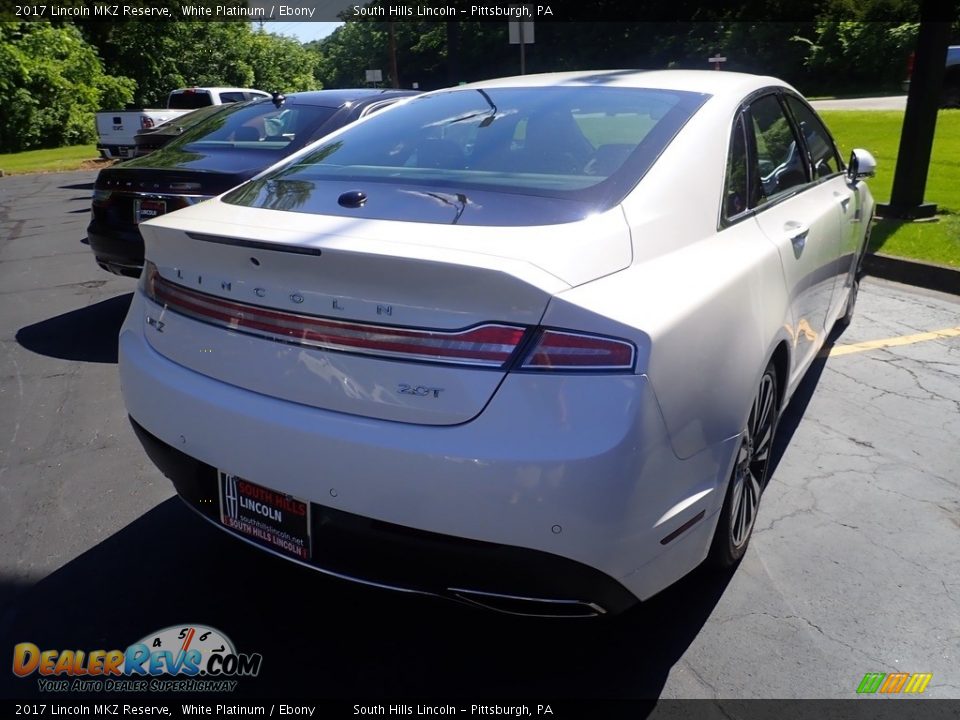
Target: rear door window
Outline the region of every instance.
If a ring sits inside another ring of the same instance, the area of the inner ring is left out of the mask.
[[[764,95],[750,104],[750,113],[753,139],[755,148],[756,168],[760,182],[753,199],[756,205],[761,205],[808,183],[807,166],[802,147],[786,114],[776,95]]]

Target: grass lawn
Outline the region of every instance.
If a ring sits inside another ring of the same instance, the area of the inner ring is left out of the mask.
[[[67,171],[82,168],[84,164],[97,159],[100,155],[94,144],[51,149],[36,150],[10,154],[0,154],[0,169],[6,174],[15,174],[48,171]]]
[[[924,200],[938,204],[938,214],[934,220],[923,222],[878,221],[874,226],[871,238],[871,249],[886,254],[960,267],[960,110],[941,110],[939,114]],[[868,181],[877,202],[889,202],[903,118],[902,111],[822,111],[821,115],[836,139],[846,160],[853,146],[865,148],[873,154],[878,164],[876,177]]]

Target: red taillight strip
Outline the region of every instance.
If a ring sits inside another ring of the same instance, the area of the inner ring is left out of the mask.
[[[347,322],[268,309],[228,300],[188,289],[165,280],[152,268],[148,268],[149,277],[145,277],[145,290],[151,299],[178,313],[223,327],[275,340],[319,348],[431,361],[494,367],[501,367],[511,358],[526,331],[523,327],[495,324],[488,324],[457,331],[417,330]]]
[[[551,370],[620,371],[633,369],[635,365],[635,346],[629,341],[602,336],[551,329],[544,329],[520,367],[525,370]]]

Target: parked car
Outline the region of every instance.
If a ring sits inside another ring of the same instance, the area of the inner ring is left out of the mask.
[[[162,109],[110,110],[96,113],[95,117],[98,134],[97,148],[105,159],[127,158],[134,157],[136,151],[134,138],[137,133],[154,128],[198,108],[244,101],[260,97],[271,97],[267,92],[245,88],[193,87],[174,90],[168,96],[166,107]]]
[[[960,107],[960,45],[948,47],[946,59],[946,67],[941,94],[940,105],[947,108]],[[910,53],[907,64],[907,78],[903,83],[903,91],[909,92],[915,58],[914,53]]]
[[[101,170],[97,178],[93,195],[91,220],[87,229],[89,244],[100,267],[116,274],[138,277],[143,264],[143,241],[138,228],[141,221],[205,200],[237,185],[311,142],[342,126],[415,93],[411,91],[356,89],[305,92],[235,104],[203,120],[154,153]]]
[[[133,154],[134,157],[141,157],[162,147],[172,140],[178,137],[190,128],[209,117],[227,109],[231,105],[212,105],[188,112],[183,115],[165,122],[155,127],[142,130],[134,135],[135,150]]]
[[[216,199],[143,223],[147,262],[119,338],[119,365],[126,407],[145,449],[190,507],[223,531],[277,555],[332,575],[381,587],[428,593],[510,613],[560,617],[617,613],[659,592],[705,560],[731,567],[746,551],[768,475],[778,418],[835,324],[850,322],[874,201],[864,179],[876,166],[868,151],[854,149],[847,167],[823,122],[794,88],[773,78],[712,71],[603,71],[499,79],[430,93],[325,138]]]

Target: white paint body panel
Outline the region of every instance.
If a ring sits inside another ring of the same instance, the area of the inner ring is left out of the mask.
[[[785,404],[845,303],[874,202],[863,182],[852,189],[840,175],[806,189],[794,198],[724,228],[719,220],[730,128],[744,98],[760,88],[786,86],[774,79],[710,71],[531,76],[479,83],[475,87],[595,83],[701,91],[713,94],[623,202],[598,215],[564,225],[492,228],[353,219],[237,207],[213,200],[143,224],[147,256],[166,278],[217,296],[252,302],[259,287],[268,306],[289,309],[284,298],[295,291],[305,299],[297,310],[329,317],[337,299],[351,321],[382,322],[377,306],[390,305],[392,322],[404,326],[454,329],[485,321],[569,329],[629,340],[637,347],[636,369],[626,374],[532,374],[409,364],[283,346],[178,317],[159,335],[144,319],[163,310],[137,292],[120,336],[120,367],[124,398],[131,416],[154,436],[209,465],[313,502],[407,527],[553,553],[598,568],[644,600],[693,569],[707,555],[750,404],[767,363],[781,352],[790,371]],[[793,212],[806,215],[829,214],[810,238],[803,264],[792,265],[780,229]],[[398,399],[390,388],[403,378],[450,387],[449,396],[427,408],[419,399]],[[269,247],[257,250],[191,240],[187,232],[258,241]],[[271,252],[273,243],[322,251],[321,257]],[[666,546],[660,540],[703,512],[703,519]],[[854,212],[837,206],[845,187],[854,199]],[[797,329],[804,320],[814,332],[801,346]]]

